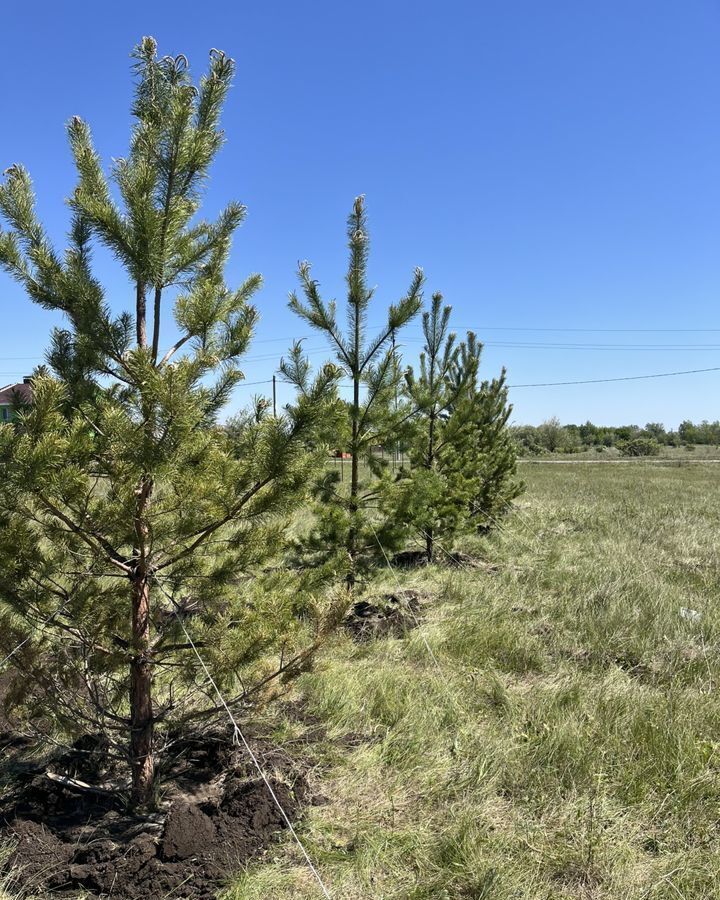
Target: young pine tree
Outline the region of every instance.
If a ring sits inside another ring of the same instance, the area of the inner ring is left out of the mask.
[[[362,558],[375,555],[385,541],[390,542],[395,523],[374,521],[372,511],[377,508],[379,493],[377,484],[364,482],[361,476],[362,463],[377,478],[383,465],[372,449],[386,443],[392,436],[403,414],[392,403],[400,374],[392,341],[397,332],[418,313],[422,300],[423,272],[416,268],[407,294],[396,304],[388,308],[386,325],[375,336],[367,337],[366,316],[375,290],[367,284],[369,238],[363,196],[356,199],[348,221],[347,232],[350,255],[346,281],[347,286],[346,331],[342,332],[337,322],[335,300],[327,303],[320,298],[318,282],[311,278],[310,265],[305,262],[299,266],[299,277],[305,301],[301,301],[294,291],[290,297],[290,308],[311,326],[325,335],[343,372],[351,380],[352,398],[345,405],[347,427],[339,431],[340,440],[346,438],[351,460],[350,486],[347,495],[339,489],[336,474],[331,473],[323,481],[320,491],[319,526],[311,542],[322,555],[334,555],[339,544],[345,548],[345,572],[348,585],[354,584]]]
[[[450,406],[450,420],[455,422],[459,433],[454,448],[450,464],[464,483],[466,491],[470,498],[470,523],[475,531],[488,531],[497,525],[498,519],[507,512],[513,500],[524,491],[524,484],[517,476],[517,445],[508,424],[513,407],[509,404],[505,368],[497,379],[477,381],[482,349],[471,332],[453,365],[452,379],[458,390],[457,400]]]
[[[451,307],[442,307],[442,295],[434,294],[430,311],[424,313],[425,346],[421,355],[419,376],[409,367],[406,376],[405,397],[412,411],[405,430],[412,466],[386,491],[385,505],[389,515],[424,541],[428,562],[434,559],[436,544],[449,553],[458,534],[490,528],[523,488],[515,478],[516,465],[515,445],[507,424],[511,409],[507,402],[504,370],[499,379],[478,383],[478,370],[482,348],[471,331],[464,342],[457,344],[454,334],[448,332]]]
[[[452,416],[451,412],[476,376],[472,364],[459,368],[461,348],[454,333],[449,332],[451,306],[442,306],[442,294],[434,293],[430,308],[424,312],[422,322],[425,344],[420,356],[418,374],[409,366],[406,372],[404,394],[413,412],[408,430],[409,450],[411,469],[396,495],[402,497],[403,517],[408,519],[424,539],[428,563],[433,561],[436,536],[449,541],[467,516],[468,505],[467,484],[454,465],[448,464],[462,434],[463,423],[459,415]]]
[[[228,656],[233,673],[288,635],[291,602],[280,586],[246,597],[240,581],[276,548],[277,516],[291,510],[322,458],[321,428],[333,403],[335,372],[328,367],[280,417],[251,416],[231,433],[217,425],[217,415],[242,377],[238,362],[247,347],[258,315],[249,301],[261,282],[254,274],[237,289],[226,285],[224,271],[233,234],[244,217],[244,207],[231,202],[213,222],[197,218],[203,184],[223,138],[218,119],[235,70],[231,58],[212,50],[208,73],[194,86],[184,56],[158,58],[154,39],[144,38],[134,52],[136,84],[129,155],[114,162],[110,179],[105,176],[86,123],[74,117],[67,128],[79,180],[69,203],[72,213],[68,250],[58,254],[37,218],[30,177],[19,165],[9,169],[0,190],[0,211],[8,227],[0,232],[0,263],[41,307],[63,313],[68,325],[54,332],[48,358],[54,375],[36,378],[32,406],[15,425],[0,426],[0,561],[4,573],[0,591],[0,642],[4,649],[28,639],[14,659],[22,675],[17,689],[65,730],[103,728],[115,748],[127,747],[134,804],[150,799],[155,773],[155,728],[197,712],[196,667],[180,625],[182,620],[211,659]],[[107,291],[93,273],[92,248],[99,243],[109,250],[125,270],[131,306],[118,314],[111,309]]]

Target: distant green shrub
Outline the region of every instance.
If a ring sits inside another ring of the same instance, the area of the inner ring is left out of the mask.
[[[660,446],[654,438],[644,437],[636,437],[625,440],[618,441],[616,446],[623,456],[630,457],[645,457],[659,455]]]

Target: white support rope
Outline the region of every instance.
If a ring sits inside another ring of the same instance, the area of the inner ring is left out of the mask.
[[[233,741],[237,744],[242,744],[265,784],[273,800],[318,884],[325,898],[331,900],[331,896],[315,866],[292,824],[279,799],[257,758],[239,726],[232,712],[195,645],[181,617],[176,613],[176,619],[180,624],[188,642],[213,688],[233,727]],[[174,599],[155,578],[160,589],[178,610],[178,605]]]

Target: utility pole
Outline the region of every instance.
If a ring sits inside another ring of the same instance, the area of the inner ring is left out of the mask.
[[[273,412],[273,416],[276,417],[276,377],[273,373],[272,380],[272,394]]]

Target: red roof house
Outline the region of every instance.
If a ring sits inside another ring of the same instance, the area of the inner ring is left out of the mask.
[[[13,414],[13,409],[19,405],[26,404],[32,402],[32,379],[29,377],[25,377],[22,382],[10,384],[0,388],[0,423],[11,421]]]

